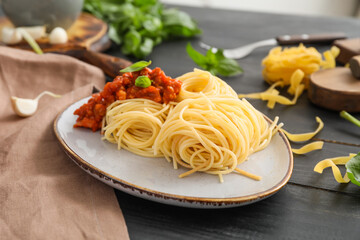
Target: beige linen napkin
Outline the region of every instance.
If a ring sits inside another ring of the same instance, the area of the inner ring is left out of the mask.
[[[38,55],[33,53],[0,46],[0,239],[128,239],[128,233],[122,213],[112,188],[104,184],[85,173],[70,160],[61,149],[56,139],[53,129],[53,122],[57,114],[72,103],[91,94],[94,85],[102,87],[104,83],[104,76],[100,69],[88,65],[70,57],[52,54]],[[34,98],[45,89],[64,96],[60,99],[56,99],[46,96],[40,100],[39,108],[36,114],[27,118],[21,118],[15,115],[10,105],[10,95],[25,98]]]

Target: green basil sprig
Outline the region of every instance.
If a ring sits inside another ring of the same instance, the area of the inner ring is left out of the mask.
[[[235,60],[227,58],[223,55],[223,50],[219,49],[216,53],[213,53],[212,49],[209,49],[205,55],[203,55],[197,51],[192,47],[190,43],[188,43],[186,49],[187,52],[191,59],[200,67],[214,75],[230,76],[234,76],[243,73],[243,70]]]
[[[128,72],[132,72],[139,71],[150,65],[153,62],[149,61],[149,62],[144,61],[141,61],[137,62],[128,67],[127,67],[119,71],[123,73]]]
[[[347,162],[345,166],[347,170],[347,175],[353,184],[360,186],[360,151],[359,153]]]
[[[201,31],[191,17],[187,13],[174,9],[166,9],[162,3],[158,0],[85,0],[83,10],[92,14],[106,22],[109,27],[108,37],[117,44],[121,45],[122,52],[127,55],[132,55],[139,59],[143,58],[150,54],[155,46],[166,40],[176,38],[191,37],[201,33]]]
[[[347,170],[347,175],[353,184],[360,186],[360,151],[359,153],[347,162],[345,166]],[[345,119],[359,127],[360,127],[360,120],[359,120],[347,112],[345,111],[341,111],[340,114],[341,117]]]

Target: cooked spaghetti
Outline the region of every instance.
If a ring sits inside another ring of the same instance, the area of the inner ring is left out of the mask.
[[[222,180],[222,174],[226,174],[232,172],[236,169],[237,165],[245,161],[249,155],[266,147],[269,143],[276,129],[276,121],[270,125],[265,119],[263,115],[259,112],[249,103],[245,99],[241,100],[230,96],[222,95],[215,97],[207,97],[203,95],[196,99],[186,99],[180,102],[169,114],[154,144],[155,154],[163,153],[168,161],[173,161],[174,169],[180,165],[191,170],[179,176],[184,177],[197,171],[205,172],[211,174],[217,174]]]
[[[237,93],[225,82],[219,78],[213,75],[209,72],[197,69],[193,69],[195,71],[184,74],[176,79],[182,81],[182,87],[177,100],[180,101],[186,99],[192,98],[196,98],[200,97],[200,93],[209,96],[214,96],[223,95],[232,96],[237,99]]]
[[[111,104],[107,109],[106,116],[104,120],[104,126],[102,129],[104,135],[103,138],[110,142],[118,145],[118,149],[123,148],[128,150],[136,154],[147,157],[156,157],[163,156],[161,153],[155,154],[152,147],[167,117],[168,112],[172,108],[172,104],[162,104],[146,99],[136,98],[138,99],[119,100]]]

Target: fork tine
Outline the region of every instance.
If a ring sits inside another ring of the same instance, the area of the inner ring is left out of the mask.
[[[206,49],[207,50],[212,49],[212,52],[215,53],[219,50],[218,49],[211,46],[203,42],[199,42],[200,47]]]
[[[200,47],[201,47],[208,50],[209,48],[210,50],[211,46],[207,44],[206,44],[203,42],[199,42]]]

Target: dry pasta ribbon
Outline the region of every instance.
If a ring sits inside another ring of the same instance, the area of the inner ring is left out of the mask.
[[[300,142],[307,141],[311,139],[319,132],[323,129],[324,125],[323,121],[318,117],[316,117],[316,120],[319,124],[316,130],[312,132],[299,134],[292,134],[287,131],[283,129],[282,130],[290,141],[295,142]],[[292,148],[292,152],[296,154],[305,154],[313,151],[322,149],[324,143],[321,141],[317,141],[305,145],[299,149],[296,149]]]
[[[324,125],[323,121],[318,117],[316,117],[316,121],[319,123],[318,127],[315,131],[307,133],[297,134],[292,134],[287,131],[283,129],[283,131],[286,135],[288,139],[294,142],[308,141],[309,140],[312,138],[319,132],[323,129]]]
[[[291,84],[288,90],[288,92],[294,95],[293,99],[291,100],[283,96],[279,95],[279,91],[275,89],[275,87],[284,85],[282,81],[279,81],[272,84],[266,91],[258,93],[244,94],[238,94],[239,99],[240,98],[247,98],[260,99],[264,101],[268,101],[267,107],[271,109],[273,109],[274,108],[276,103],[278,103],[284,105],[294,105],[303,92],[305,88],[305,85],[301,83],[304,77],[304,73],[299,69],[293,73],[291,77]]]
[[[302,147],[298,149],[296,149],[292,148],[292,152],[296,154],[305,154],[313,151],[322,149],[324,142],[322,141],[316,141],[305,145]]]
[[[336,165],[344,165],[352,158],[357,154],[353,154],[353,153],[348,156],[344,156],[333,158],[325,159],[317,163],[315,167],[314,166],[314,171],[319,173],[322,174],[323,170],[329,167],[333,168],[332,169],[333,175],[335,179],[338,183],[348,183],[350,180],[345,172],[344,178],[342,175],[338,166]]]
[[[321,66],[323,69],[332,68],[336,67],[336,58],[339,54],[340,53],[340,49],[335,46],[334,46],[329,50],[325,51],[323,54],[325,60],[321,62]]]
[[[287,91],[288,91],[289,94],[294,95],[295,95],[297,89],[301,83],[305,75],[305,74],[301,69],[297,69],[292,75],[290,79],[290,86]]]

